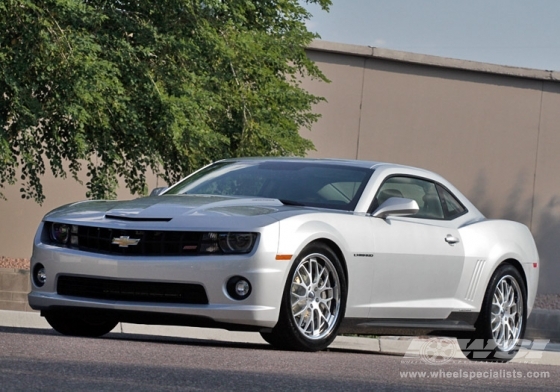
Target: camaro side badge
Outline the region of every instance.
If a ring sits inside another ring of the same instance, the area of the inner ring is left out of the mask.
[[[117,238],[113,238],[112,243],[113,244],[119,245],[119,247],[123,247],[125,248],[129,246],[136,245],[139,243],[140,239],[135,239],[128,236],[122,236]]]

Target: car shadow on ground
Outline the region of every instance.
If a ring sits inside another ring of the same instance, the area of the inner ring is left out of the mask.
[[[0,327],[0,333],[59,336],[68,339],[93,339],[116,340],[147,343],[153,343],[169,345],[182,345],[204,347],[213,347],[243,349],[253,350],[274,351],[285,351],[276,348],[266,343],[257,343],[237,342],[208,339],[151,335],[123,333],[110,333],[98,338],[89,338],[66,336],[60,334],[52,329],[25,328],[11,327]],[[384,355],[383,353],[368,351],[339,348],[328,348],[321,352],[345,353],[373,355]]]

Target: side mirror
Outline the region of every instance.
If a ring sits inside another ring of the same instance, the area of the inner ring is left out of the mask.
[[[396,197],[391,197],[384,202],[373,212],[372,216],[375,217],[384,219],[390,216],[407,216],[416,214],[420,210],[417,202],[411,199]]]
[[[151,197],[156,196],[158,196],[168,189],[167,187],[157,187],[152,190],[149,196]]]

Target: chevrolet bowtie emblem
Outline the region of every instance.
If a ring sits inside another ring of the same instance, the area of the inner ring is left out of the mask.
[[[128,236],[122,236],[117,238],[113,238],[112,243],[113,244],[119,245],[119,247],[121,247],[125,248],[129,246],[136,245],[139,243],[140,239],[135,239]]]

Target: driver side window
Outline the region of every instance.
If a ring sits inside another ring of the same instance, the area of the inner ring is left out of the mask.
[[[444,219],[444,213],[441,201],[436,186],[433,182],[417,178],[409,177],[400,177],[396,176],[388,179],[381,186],[377,193],[372,206],[373,211],[379,207],[383,202],[392,197],[401,197],[411,199],[416,201],[419,207],[419,212],[412,216],[416,218],[435,219]]]

